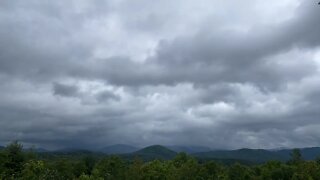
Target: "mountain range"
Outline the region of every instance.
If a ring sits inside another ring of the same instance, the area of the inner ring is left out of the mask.
[[[267,161],[274,160],[278,160],[284,162],[289,160],[291,156],[292,149],[274,149],[270,150],[264,149],[252,149],[246,148],[234,150],[211,150],[207,147],[195,146],[168,146],[154,145],[150,146],[140,149],[136,147],[127,145],[113,145],[102,148],[100,151],[106,154],[115,154],[120,156],[125,159],[132,159],[138,157],[146,161],[157,159],[162,159],[166,160],[171,159],[176,156],[180,152],[184,152],[202,161],[213,160],[229,164],[229,163],[240,162],[246,164],[252,164],[263,163]],[[301,148],[300,150],[302,157],[306,160],[311,160],[315,159],[320,156],[320,147],[312,147],[310,148]]]
[[[218,150],[205,152],[195,153],[191,155],[200,159],[233,159],[249,161],[253,163],[264,163],[264,162],[272,160],[287,161],[291,158],[291,155],[292,149],[273,150],[257,149],[240,149],[236,150]],[[313,147],[309,148],[301,148],[300,151],[303,159],[308,160],[313,160],[319,157],[320,157],[320,148],[318,147]]]
[[[132,158],[138,157],[146,161],[157,159],[159,159],[168,160],[174,158],[177,154],[178,153],[165,147],[160,145],[153,145],[151,146],[146,147],[134,152],[125,154],[121,154],[120,156],[126,159],[134,159]]]
[[[246,148],[234,150],[212,150],[208,147],[196,146],[168,146],[154,145],[142,148],[132,146],[123,144],[118,144],[114,145],[108,146],[102,148],[98,150],[92,151],[81,149],[63,149],[55,151],[49,151],[42,148],[38,148],[33,151],[47,155],[53,154],[57,155],[71,155],[75,156],[80,155],[96,155],[100,156],[107,155],[117,155],[125,159],[130,160],[135,159],[133,158],[138,157],[146,161],[157,159],[162,159],[166,160],[174,158],[179,152],[184,152],[202,161],[213,160],[227,164],[236,162],[240,162],[246,164],[254,164],[263,163],[271,160],[288,161],[291,157],[292,149],[250,149]],[[320,147],[312,147],[308,148],[299,148],[303,159],[308,160],[313,160],[319,157],[320,159]]]
[[[140,149],[139,148],[132,146],[124,144],[114,144],[116,145],[107,146],[99,150],[98,151],[108,154],[120,154],[131,153],[136,151]]]
[[[167,148],[172,150],[176,152],[184,152],[188,154],[190,154],[202,152],[206,152],[211,151],[211,148],[203,146],[166,146]]]

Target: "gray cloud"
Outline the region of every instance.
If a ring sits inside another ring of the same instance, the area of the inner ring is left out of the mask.
[[[100,93],[99,93],[96,98],[97,98],[98,101],[102,102],[107,101],[111,99],[112,100],[116,100],[118,101],[122,98],[109,91],[105,91]]]
[[[260,148],[314,146],[319,146],[318,119],[319,99],[320,39],[319,8],[314,1],[296,0],[290,3],[273,0],[266,4],[262,1],[235,1],[225,2],[206,0],[200,2],[188,1],[164,1],[150,2],[145,0],[133,1],[82,1],[42,1],[5,1],[0,3],[0,144],[15,139],[19,139],[28,144],[34,144],[50,148],[67,147],[97,147],[115,143],[124,143],[142,146],[153,144],[176,144],[203,145],[215,148],[236,148],[245,147]]]
[[[59,83],[54,83],[53,86],[53,94],[55,95],[69,97],[77,96],[78,92],[78,90],[77,86],[61,84]]]

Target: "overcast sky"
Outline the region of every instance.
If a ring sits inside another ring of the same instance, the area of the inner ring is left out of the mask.
[[[253,148],[266,148],[320,146],[320,7],[315,0],[173,0],[72,0],[68,1],[60,0],[1,0],[0,8],[0,144],[5,144],[13,140],[18,139],[26,144],[49,148],[74,147],[91,148],[121,143],[142,146],[154,144],[173,145],[197,145],[230,149],[246,147]]]

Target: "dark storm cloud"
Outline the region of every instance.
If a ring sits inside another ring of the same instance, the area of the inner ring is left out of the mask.
[[[74,39],[70,33],[81,32],[83,27],[65,17],[59,17],[44,19],[32,14],[36,19],[31,20],[45,26],[29,26],[28,18],[20,23],[15,22],[10,18],[4,19],[1,36],[4,40],[2,44],[2,51],[1,65],[3,72],[26,75],[35,78],[46,77],[53,78],[59,75],[65,75],[83,78],[99,78],[118,85],[165,84],[174,84],[182,82],[202,83],[229,82],[252,82],[264,86],[273,86],[288,80],[296,80],[316,71],[313,62],[302,63],[302,68],[294,69],[294,74],[286,67],[276,68],[277,64],[264,58],[281,52],[285,52],[294,47],[305,48],[317,46],[320,40],[318,34],[320,28],[318,24],[319,10],[311,3],[302,3],[295,13],[295,17],[279,25],[251,27],[247,32],[217,30],[210,26],[205,26],[197,33],[190,37],[177,37],[175,40],[159,44],[155,57],[152,57],[144,63],[137,63],[125,57],[114,57],[94,62],[87,60],[92,50],[91,42],[80,38],[91,38],[72,35],[80,39]],[[82,13],[68,13],[80,18],[80,22],[86,22],[86,18],[81,17],[92,13],[90,9]],[[56,8],[54,14],[62,14],[67,13]],[[40,6],[35,10],[42,10],[38,13],[44,13]],[[14,28],[18,24],[23,28]],[[12,28],[18,33],[11,33]],[[39,34],[38,31],[47,33]],[[63,27],[66,23],[68,27]],[[36,39],[31,37],[36,35]]]
[[[156,62],[168,69],[168,73],[171,73],[172,77],[168,76],[168,81],[190,81],[196,83],[232,82],[250,82],[270,86],[290,80],[296,81],[315,72],[317,70],[313,62],[303,62],[297,67],[293,67],[295,72],[290,72],[290,67],[286,66],[280,67],[277,63],[266,59],[266,58],[279,53],[283,53],[293,48],[302,48],[317,47],[320,43],[319,33],[320,31],[319,20],[320,12],[317,6],[311,3],[302,3],[302,5],[298,8],[294,18],[280,25],[270,26],[254,27],[247,32],[243,32],[239,33],[231,31],[204,30],[206,33],[201,32],[192,37],[184,38],[179,38],[174,41],[160,45],[156,59]]]
[[[19,139],[26,143],[54,148],[61,147],[96,147],[114,143],[125,143],[143,146],[148,144],[203,145],[218,148],[263,147],[268,148],[290,146],[320,146],[319,135],[316,127],[320,127],[318,120],[319,99],[320,35],[320,11],[316,3],[302,0],[291,3],[273,0],[267,5],[261,1],[228,2],[208,1],[204,0],[198,3],[191,1],[160,1],[154,2],[141,0],[137,1],[40,1],[4,1],[0,3],[0,127],[0,144],[15,139]]]
[[[53,91],[54,95],[70,97],[76,96],[78,94],[78,90],[79,91],[77,86],[71,85],[67,85],[58,83],[54,83],[53,86]]]
[[[197,84],[207,84],[221,82],[227,82],[254,83],[264,88],[273,88],[279,86],[288,81],[296,81],[316,72],[317,70],[314,62],[307,60],[291,67],[286,66],[288,59],[277,60],[275,61],[269,58],[278,54],[286,53],[294,48],[300,49],[307,49],[319,46],[320,40],[318,34],[320,28],[317,17],[320,16],[317,6],[311,3],[302,3],[295,13],[295,17],[279,25],[273,25],[253,27],[246,32],[218,30],[206,26],[193,36],[189,37],[178,37],[172,41],[159,43],[155,57],[151,57],[144,63],[136,63],[127,58],[112,58],[105,60],[105,66],[98,68],[93,66],[92,71],[102,71],[97,76],[110,82],[118,85],[122,85],[163,84],[176,84],[182,82],[189,82]]]
[[[98,101],[102,102],[110,100],[110,99],[119,101],[120,99],[120,97],[109,91],[106,91],[99,93],[96,98],[97,98]]]

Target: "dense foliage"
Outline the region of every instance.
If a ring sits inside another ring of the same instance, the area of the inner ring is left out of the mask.
[[[304,180],[320,179],[320,159],[313,161],[304,161],[298,149],[292,150],[291,160],[285,163],[278,161],[270,161],[264,164],[247,166],[239,163],[235,163],[231,165],[223,165],[213,161],[199,161],[193,157],[184,153],[180,153],[170,160],[156,160],[145,162],[137,157],[133,160],[128,160],[115,156],[96,156],[92,155],[80,156],[75,157],[66,155],[64,156],[44,157],[29,151],[23,151],[22,145],[17,142],[13,142],[4,149],[0,151],[0,179],[24,179],[28,180],[33,179],[35,180],[40,179],[71,179],[88,180],[95,179],[120,180],[124,179],[133,180],[148,180],[177,179],[185,180],[220,179],[245,180],[249,179],[260,180],[278,179],[285,180],[289,179]]]

